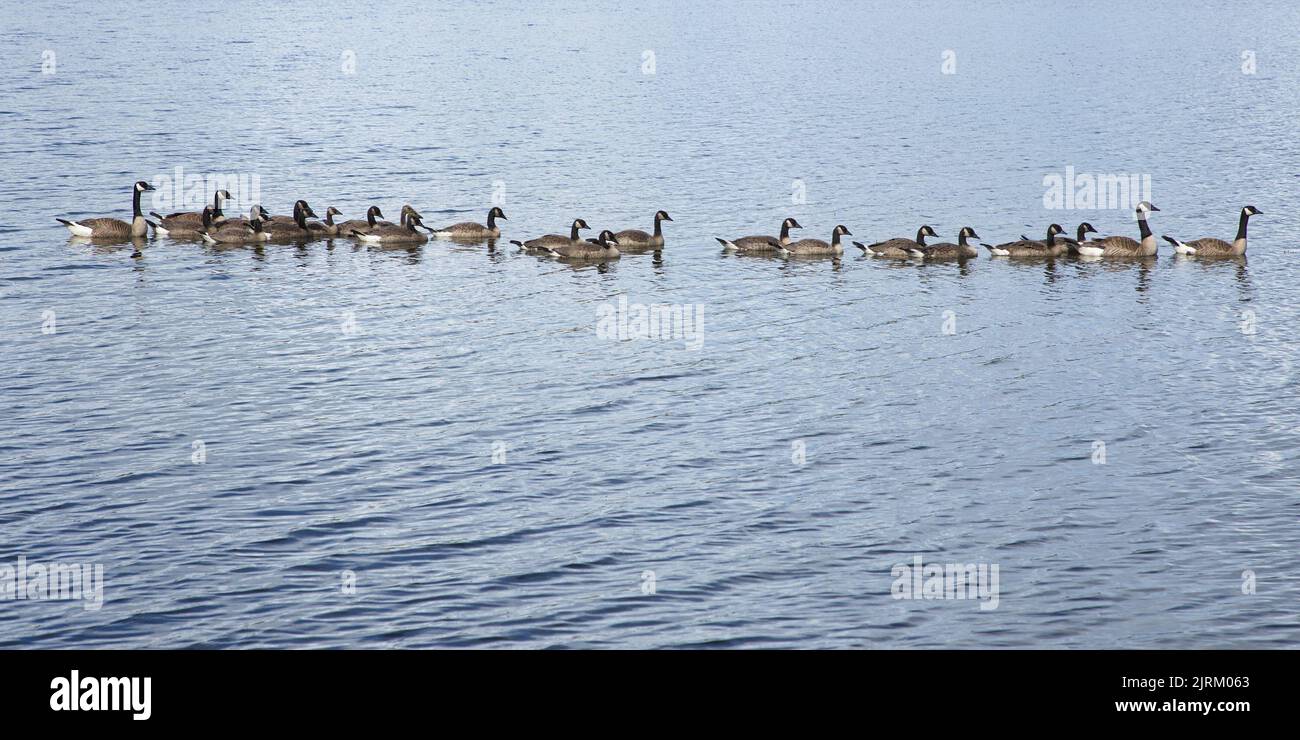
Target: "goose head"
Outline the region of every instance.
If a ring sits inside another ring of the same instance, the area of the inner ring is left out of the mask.
[[[1243,208],[1242,213],[1243,217],[1247,217],[1255,215],[1262,215],[1262,211],[1260,211],[1252,205],[1248,205]]]
[[[833,238],[842,236],[847,235],[852,235],[848,228],[843,225],[837,225],[834,229],[832,234]]]
[[[381,209],[377,206],[370,206],[367,211],[367,220],[376,219],[380,219],[384,218]]]
[[[919,236],[938,238],[938,235],[931,226],[927,225],[923,225],[918,231]]]
[[[788,218],[783,221],[782,226],[783,229],[798,228],[804,228],[793,218]]]
[[[341,211],[335,207],[331,206],[326,209],[326,217],[327,219],[333,216],[339,216],[343,215]]]
[[[411,205],[407,204],[401,208],[401,215],[408,217],[423,218]]]
[[[1159,211],[1160,209],[1147,201],[1142,201],[1137,206],[1135,210],[1138,219],[1145,219],[1148,213],[1155,211]]]
[[[600,232],[598,240],[601,245],[607,247],[616,246],[618,241],[614,233],[610,230],[607,229]]]
[[[314,218],[318,215],[313,211],[305,200],[297,200],[294,205],[293,213],[296,215],[300,214],[305,217],[310,217]]]
[[[268,211],[263,207],[259,205],[253,205],[249,211],[249,221],[269,220],[271,217]]]
[[[223,204],[232,199],[232,196],[228,190],[220,189],[215,192],[214,199],[218,204]]]
[[[1049,237],[1055,236],[1064,233],[1064,229],[1058,224],[1054,223],[1048,227],[1047,233]]]
[[[972,227],[967,226],[960,230],[958,235],[959,239],[974,238],[981,238]]]
[[[578,218],[573,221],[572,228],[576,230],[582,229],[583,230],[589,230],[590,228],[583,218]]]
[[[660,210],[656,212],[654,219],[656,221],[674,221],[665,210]]]
[[[156,188],[147,182],[142,180],[143,181],[137,181],[134,186],[134,190],[137,192],[150,191],[154,191]]]
[[[502,209],[499,207],[494,206],[489,212],[489,218],[508,220]]]
[[[1098,233],[1096,229],[1088,222],[1082,222],[1078,228],[1078,236],[1080,241],[1082,241],[1083,235],[1087,233]]]

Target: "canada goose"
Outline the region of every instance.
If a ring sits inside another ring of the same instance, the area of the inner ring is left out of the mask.
[[[297,200],[293,208],[293,222],[288,222],[274,219],[264,224],[264,229],[272,240],[277,240],[309,239],[315,235],[308,227],[306,219],[317,215],[310,207],[305,200]]]
[[[653,234],[637,229],[630,229],[617,232],[615,236],[620,249],[639,248],[646,248],[650,247],[659,248],[664,246],[661,223],[665,221],[674,221],[665,210],[660,210],[655,213],[653,221]]]
[[[1067,248],[1064,241],[1055,239],[1058,234],[1064,233],[1064,229],[1058,224],[1051,224],[1047,230],[1047,237],[1043,240],[1035,240],[1023,239],[997,245],[981,244],[995,256],[1006,256],[1027,258],[1038,257],[1054,257],[1063,254]]]
[[[156,189],[145,181],[137,181],[133,187],[133,217],[130,223],[112,217],[104,217],[75,220],[56,219],[66,227],[73,236],[101,239],[122,239],[146,236],[148,231],[147,221],[142,215],[140,203],[142,192]]]
[[[370,206],[367,210],[367,214],[365,219],[353,219],[345,221],[337,225],[337,235],[351,236],[353,230],[362,229],[362,230],[375,228],[379,223],[378,219],[383,219],[383,214],[378,206]]]
[[[263,207],[255,205],[251,207],[249,217],[246,221],[242,218],[229,220],[215,229],[211,228],[206,228],[198,232],[205,242],[212,244],[238,244],[266,242],[270,236],[264,229],[265,219],[268,215]]]
[[[1202,238],[1184,242],[1164,234],[1163,238],[1175,247],[1176,254],[1193,255],[1201,257],[1235,257],[1243,255],[1247,248],[1247,229],[1249,216],[1263,214],[1253,206],[1247,204],[1240,213],[1238,232],[1231,243],[1215,238]]]
[[[552,256],[577,260],[601,260],[618,259],[620,255],[616,236],[611,230],[602,230],[597,239],[589,239],[585,241],[574,241],[566,244],[547,246],[542,249]]]
[[[380,243],[389,244],[402,243],[406,244],[428,242],[428,235],[418,229],[422,226],[422,220],[418,215],[412,214],[406,217],[405,225],[386,223],[380,223],[374,229],[361,230],[353,229],[352,236],[365,243]]]
[[[232,219],[228,219],[219,226],[238,225],[246,227],[251,227],[254,221],[264,224],[269,222],[272,218],[268,211],[263,207],[259,205],[255,205],[250,208],[248,217],[243,216]]]
[[[1085,233],[1097,233],[1096,229],[1085,221],[1078,226],[1076,239],[1064,236],[1060,236],[1056,241],[1063,242],[1066,246],[1070,254],[1078,254],[1078,244],[1085,242]],[[1023,234],[1019,238],[1024,241],[1041,241],[1039,240],[1034,240]]]
[[[493,206],[488,212],[485,226],[475,222],[461,222],[439,229],[432,230],[432,234],[460,239],[487,239],[500,237],[500,230],[496,223],[497,218],[508,220],[501,208]]]
[[[792,228],[803,228],[794,218],[786,218],[781,225],[779,238],[764,235],[746,236],[731,240],[714,237],[728,251],[758,252],[779,251],[785,246],[791,243],[788,231]]]
[[[423,218],[411,205],[407,204],[400,209],[399,220],[397,224],[387,221],[382,221],[378,222],[377,226],[384,227],[403,227],[407,225],[410,217]]]
[[[968,244],[968,238],[981,238],[971,227],[964,227],[959,231],[957,244],[949,243],[939,243],[931,245],[919,245],[912,250],[913,256],[919,256],[927,260],[969,259],[978,256],[977,248]]]
[[[203,212],[180,212],[163,216],[151,210],[150,214],[158,221],[155,227],[155,234],[164,236],[173,235],[179,230],[191,235],[195,234],[204,227]],[[211,218],[211,223],[217,225],[224,223],[226,219],[222,210],[225,201],[232,197],[228,190],[220,189],[214,193]]]
[[[333,222],[333,216],[338,215],[343,215],[341,211],[331,205],[327,208],[324,220],[308,222],[307,227],[313,235],[326,236],[336,236],[339,232],[339,225]]]
[[[579,229],[590,229],[584,219],[578,218],[573,221],[570,236],[566,238],[562,235],[551,234],[525,241],[511,240],[510,244],[515,244],[525,251],[531,252],[538,251],[545,251],[553,247],[565,246],[585,243],[579,238]]]
[[[1078,253],[1083,256],[1134,257],[1154,256],[1157,252],[1157,243],[1147,223],[1148,212],[1161,210],[1148,202],[1142,200],[1135,210],[1139,222],[1140,242],[1127,237],[1121,236],[1111,236],[1080,243]]]
[[[214,225],[219,225],[215,219],[213,206],[206,205],[199,214],[200,220],[197,224],[186,221],[173,221],[170,229],[164,228],[160,225],[149,220],[148,224],[154,228],[155,235],[168,236],[175,239],[192,238],[200,237],[202,231],[208,230]]]
[[[917,231],[915,239],[895,238],[869,245],[865,245],[860,242],[853,243],[866,254],[897,259],[904,259],[914,256],[913,252],[919,248],[923,250],[926,246],[924,238],[939,236],[929,225],[922,225]]]
[[[832,232],[832,237],[829,243],[816,239],[802,239],[781,247],[783,253],[810,255],[838,255],[843,253],[843,248],[841,244],[841,236],[852,234],[844,225],[837,225]]]

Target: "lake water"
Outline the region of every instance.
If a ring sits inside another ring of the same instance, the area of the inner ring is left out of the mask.
[[[328,1],[279,6],[237,3],[133,11],[79,3],[8,4],[0,13],[0,420],[0,567],[67,562],[103,565],[103,608],[64,601],[0,600],[0,647],[1284,647],[1300,638],[1297,189],[1300,184],[1300,6],[1256,2],[1248,13],[1218,3],[1056,4],[689,3],[368,7]],[[129,215],[131,182],[176,174],[255,176],[234,211],[258,201],[283,214],[298,197],[357,219],[374,202],[392,219],[409,202],[432,224],[478,219],[497,201],[510,217],[496,249],[436,241],[416,249],[366,248],[347,240],[249,249],[155,240],[134,260],[130,247],[72,244],[54,216]],[[949,241],[966,224],[994,243],[1087,219],[1103,233],[1137,234],[1131,208],[1045,209],[1044,177],[1148,175],[1155,234],[1232,238],[1241,206],[1255,204],[1248,261],[1196,262],[1161,253],[1147,262],[1014,262],[981,256],[963,265],[870,260],[851,247],[840,261],[727,256],[713,238],[772,232],[789,215],[822,240],[841,222],[864,242],[911,234],[926,222]],[[574,265],[517,253],[505,240],[565,230],[575,216],[597,228],[646,228],[658,208],[673,214],[662,255],[629,255],[610,265]],[[895,566],[923,563],[997,566],[997,600],[895,599]],[[597,329],[620,302],[689,307],[701,333],[650,340]]]

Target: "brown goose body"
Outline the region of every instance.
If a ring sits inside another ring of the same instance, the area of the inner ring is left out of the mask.
[[[1226,241],[1211,237],[1176,243],[1176,247],[1180,245],[1188,247],[1195,251],[1189,252],[1179,252],[1198,256],[1225,257],[1239,256],[1245,253],[1245,244],[1243,243],[1238,246]]]
[[[94,239],[126,239],[144,237],[148,232],[148,223],[141,211],[140,201],[142,192],[156,189],[144,181],[137,181],[133,187],[133,216],[131,222],[109,217],[101,217],[75,220],[55,219],[65,226],[73,236]]]
[[[1076,247],[1076,253],[1083,254],[1090,254],[1089,250],[1101,250],[1100,256],[1118,257],[1150,256],[1156,254],[1156,246],[1153,239],[1149,240],[1150,244],[1146,246],[1140,241],[1124,236],[1109,236],[1098,239],[1088,241]]]

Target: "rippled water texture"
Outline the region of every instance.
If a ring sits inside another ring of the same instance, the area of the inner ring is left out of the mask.
[[[655,3],[588,7],[510,3],[369,6],[328,1],[293,5],[237,3],[148,9],[89,3],[7,3],[0,12],[0,420],[0,563],[90,562],[104,565],[103,608],[55,601],[0,601],[0,647],[554,647],[1287,647],[1300,635],[1296,265],[1300,12],[1293,3],[1088,4]],[[357,219],[374,202],[391,218],[409,201],[434,225],[482,217],[495,196],[504,200],[506,240],[562,230],[579,215],[596,228],[647,228],[656,208],[672,213],[663,256],[632,255],[598,268],[440,240],[416,249],[366,248],[345,240],[251,250],[156,240],[135,260],[129,247],[71,244],[54,216],[129,215],[130,183],[175,172],[257,175],[261,202],[282,215],[297,197]],[[713,237],[772,232],[789,215],[820,239],[841,222],[861,241],[911,234],[925,222],[950,239],[966,224],[993,243],[1088,219],[1103,233],[1136,234],[1129,210],[1045,210],[1043,177],[1064,171],[1149,174],[1155,233],[1231,238],[1241,206],[1255,204],[1248,263],[1177,260],[1166,246],[1148,263],[972,259],[967,265],[872,261],[851,248],[841,262],[725,256]],[[895,600],[891,568],[921,555],[927,563],[997,564],[1001,576],[996,610],[965,600]],[[700,305],[703,343],[605,338],[596,320],[620,302]]]

